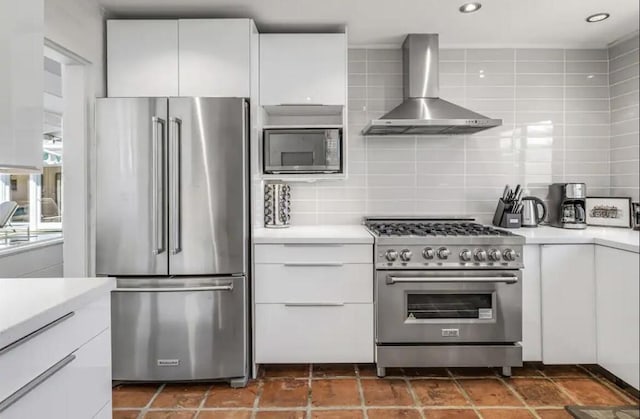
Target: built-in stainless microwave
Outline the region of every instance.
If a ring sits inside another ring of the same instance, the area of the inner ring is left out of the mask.
[[[264,129],[263,134],[263,171],[267,174],[293,174],[316,173],[342,173],[342,130],[337,128],[324,129],[316,128],[307,128],[305,129]]]

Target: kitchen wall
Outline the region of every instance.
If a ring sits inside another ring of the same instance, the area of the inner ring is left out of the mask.
[[[95,93],[97,97],[103,96],[105,90],[104,55],[104,28],[103,11],[96,0],[45,0],[45,37],[51,40],[92,63],[92,78],[95,84]]]
[[[490,221],[498,198],[505,184],[525,184],[527,193],[545,198],[549,182],[582,181],[587,183],[589,195],[608,195],[610,184],[609,91],[607,50],[517,49],[443,49],[440,54],[441,97],[491,117],[503,119],[503,126],[469,136],[431,137],[362,137],[360,131],[370,118],[377,118],[402,101],[402,70],[400,49],[349,49],[349,99],[348,180],[293,184],[292,189],[292,224],[358,223],[365,214],[472,215],[484,222]]]
[[[640,164],[639,160],[640,148],[639,128],[640,124],[639,115],[639,36],[637,32],[610,46],[608,50],[611,123],[611,195],[616,196],[631,196],[635,202],[640,199],[639,195],[640,181],[639,183]]]

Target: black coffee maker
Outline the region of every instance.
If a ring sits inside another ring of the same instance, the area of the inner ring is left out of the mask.
[[[551,226],[570,229],[583,229],[587,227],[586,220],[586,185],[583,183],[554,183],[549,186],[549,195],[548,199],[549,203],[549,214],[548,219]]]

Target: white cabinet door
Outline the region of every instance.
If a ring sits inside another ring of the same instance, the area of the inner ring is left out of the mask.
[[[179,96],[234,97],[250,97],[251,36],[253,24],[250,19],[189,19],[179,21]]]
[[[255,310],[255,363],[373,363],[374,344],[373,329],[374,324],[373,313],[373,304],[316,305],[256,304]]]
[[[638,309],[640,304],[639,293],[640,274],[639,270],[640,254],[601,246],[596,246],[596,257],[597,351],[598,364],[637,389],[640,385],[639,373],[640,369],[640,343]]]
[[[107,25],[107,91],[109,97],[152,97],[179,96],[178,69],[178,20],[108,20]]]
[[[347,47],[345,34],[261,34],[260,39],[260,101],[262,105],[304,104],[337,105],[346,105],[346,65]]]
[[[523,361],[533,361],[540,362],[542,358],[541,303],[540,264],[540,245],[525,245],[524,251],[523,290],[523,326],[522,335]]]
[[[42,153],[44,69],[44,52],[43,48],[44,28],[44,8],[43,1],[1,1],[0,6],[0,100],[0,170],[7,169],[11,174],[23,171],[40,171],[43,162]]]
[[[541,253],[542,319],[542,361],[547,364],[571,364],[582,363],[587,364],[596,362],[596,337],[594,245],[543,245]]]

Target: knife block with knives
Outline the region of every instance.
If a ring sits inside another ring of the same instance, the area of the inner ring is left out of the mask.
[[[521,214],[523,206],[522,201],[522,194],[523,190],[519,184],[513,191],[508,184],[506,185],[502,196],[499,200],[493,219],[493,225],[505,228],[520,228],[522,220],[522,214]]]

